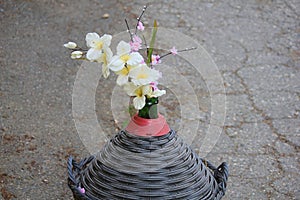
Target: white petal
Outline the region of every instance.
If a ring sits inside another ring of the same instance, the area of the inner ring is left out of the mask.
[[[143,108],[145,105],[145,96],[141,96],[143,97],[135,97],[133,100],[134,107],[139,110]]]
[[[120,41],[118,45],[117,46],[117,55],[122,55],[129,54],[131,50],[130,44],[123,41]]]
[[[113,56],[111,60],[111,61],[108,66],[111,70],[117,72],[115,71],[119,71],[123,69],[124,68],[124,64],[125,64],[120,58],[119,60],[119,56]]]
[[[133,68],[132,71],[131,69],[129,73],[130,77],[135,78],[139,73],[142,67],[135,67],[137,68]]]
[[[128,81],[128,76],[126,75],[122,75],[122,74],[118,76],[117,80],[117,84],[121,86],[127,83]]]
[[[86,36],[86,43],[88,47],[92,47],[94,43],[94,41],[98,41],[100,38],[100,37],[97,33],[93,32],[95,33],[88,33]]]
[[[143,95],[150,95],[152,92],[152,87],[149,85],[145,85],[144,87],[143,85],[142,91]]]
[[[97,49],[92,48],[90,49],[89,49],[86,56],[88,60],[93,61],[100,59],[102,55],[102,51],[101,50],[97,50]]]
[[[138,87],[134,85],[135,84],[128,82],[130,83],[125,84],[124,87],[125,92],[130,96],[134,96],[135,94],[135,92]]]
[[[142,65],[144,64],[138,66],[142,66],[140,67],[132,69],[129,73],[129,77],[132,78],[132,82],[136,85],[146,85],[152,82],[154,82],[159,79],[160,75],[158,71],[150,68],[146,65]]]
[[[160,90],[158,89],[154,91],[153,92],[151,96],[152,97],[158,97],[163,95],[167,93],[166,92],[165,90]]]
[[[130,59],[127,61],[128,65],[135,65],[139,64],[143,61],[143,57],[137,52],[134,52],[130,54]]]
[[[112,36],[107,34],[104,34],[101,38],[101,39],[106,47],[109,47],[111,43]]]
[[[103,51],[102,55],[98,60],[97,58],[97,62],[101,63],[101,62],[105,65],[107,66],[111,61],[113,54],[110,48],[106,47],[108,48],[104,48]]]
[[[143,79],[135,80],[137,79],[132,79],[132,82],[136,85],[138,86],[150,84],[152,81],[153,83],[152,79]]]
[[[108,48],[104,48],[103,50],[106,55],[106,59],[108,62],[108,64],[111,60],[113,56],[113,53],[110,48],[106,47]]]

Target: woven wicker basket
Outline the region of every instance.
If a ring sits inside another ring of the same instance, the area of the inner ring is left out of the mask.
[[[217,168],[212,165],[208,162],[201,159],[198,156],[172,129],[168,134],[162,136],[150,137],[142,137],[129,134],[124,131],[119,132],[115,137],[108,142],[101,152],[96,155],[85,159],[77,163],[70,157],[68,161],[68,171],[69,175],[68,182],[76,200],[86,199],[90,200],[99,199],[157,199],[161,200],[176,199],[221,199],[225,193],[228,176],[228,168],[225,162]],[[85,193],[81,193],[79,187],[85,189]]]

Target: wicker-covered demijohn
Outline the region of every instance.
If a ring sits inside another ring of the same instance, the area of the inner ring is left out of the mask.
[[[75,199],[87,199],[91,200],[98,199],[155,199],[164,200],[185,199],[189,200],[194,199],[221,199],[225,193],[228,176],[228,168],[225,162],[217,168],[212,165],[208,162],[201,159],[198,156],[172,129],[168,134],[162,136],[150,137],[144,137],[132,135],[124,131],[119,132],[96,156],[92,156],[77,163],[71,157],[68,161],[68,172],[69,174],[68,183],[73,192]],[[84,192],[81,191],[84,187]]]

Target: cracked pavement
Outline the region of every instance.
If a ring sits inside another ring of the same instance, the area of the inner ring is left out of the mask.
[[[130,2],[113,0],[109,1],[87,0],[89,1],[53,0],[49,1],[19,0],[7,0],[0,3],[1,32],[0,47],[0,103],[0,150],[2,160],[0,166],[0,191],[2,199],[72,199],[72,195],[67,186],[66,158],[71,154],[78,159],[89,156],[76,131],[72,116],[72,91],[75,78],[81,62],[71,60],[62,45],[70,40],[83,42],[85,34],[93,31],[114,34],[125,30],[124,18],[131,19],[137,17],[144,3],[150,4],[144,18],[149,24],[156,18],[162,26],[180,31],[198,41],[209,53],[217,65],[222,76],[226,92],[226,117],[222,133],[216,146],[205,158],[216,164],[227,161],[230,168],[230,174],[227,193],[223,199],[300,199],[299,181],[300,104],[300,2],[296,0],[256,0],[244,1],[240,0],[220,1],[209,0],[197,1],[140,1]],[[98,118],[105,131],[112,134],[117,131],[111,112],[105,108],[110,105],[110,92],[115,83],[115,76],[105,81],[100,79],[96,97]],[[199,106],[206,114],[201,120],[201,131],[205,132],[210,115],[210,100],[208,91],[202,79],[191,73],[192,83],[200,100]],[[162,99],[161,108],[171,126],[176,129],[180,111],[176,109],[178,102],[170,90],[170,94]],[[106,13],[110,14],[108,18],[101,17]]]

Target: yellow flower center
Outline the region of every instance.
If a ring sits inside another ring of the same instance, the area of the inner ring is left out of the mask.
[[[130,73],[129,72],[132,68],[132,66],[128,65],[126,66],[128,67],[125,67],[121,70],[115,73],[119,74],[117,75],[122,75],[126,76]]]
[[[129,69],[125,67],[118,73],[125,76],[126,75],[128,75],[129,71]]]
[[[130,58],[131,57],[127,54],[122,56],[121,55],[121,60],[126,63],[127,63],[127,62]]]
[[[139,88],[135,91],[136,96],[138,97],[142,97],[143,96],[143,92],[141,87]]]
[[[103,42],[101,41],[97,41],[99,42],[95,42],[95,47],[97,50],[101,50],[103,47]]]
[[[137,79],[144,79],[148,78],[149,75],[144,73],[141,73],[137,75]]]

